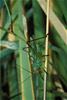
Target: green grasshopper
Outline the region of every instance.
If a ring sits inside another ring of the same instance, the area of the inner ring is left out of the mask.
[[[43,57],[45,57],[45,56],[49,56],[49,55],[42,55],[42,52],[40,48],[40,46],[38,41],[39,39],[46,38],[46,36],[45,37],[41,37],[41,38],[33,39],[33,40],[27,42],[28,43],[28,47],[23,48],[24,51],[26,51],[27,53],[26,48],[29,48],[30,47],[30,51],[28,52],[32,59],[33,59],[33,63],[35,63],[33,64],[33,71],[34,71],[34,73],[38,73],[43,71],[47,73],[42,67],[42,64],[43,64]],[[30,46],[33,45],[33,47]],[[31,43],[29,44],[29,43]],[[31,44],[31,45],[30,45]]]

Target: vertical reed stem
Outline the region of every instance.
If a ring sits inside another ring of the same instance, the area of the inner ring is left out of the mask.
[[[45,50],[45,55],[48,55],[48,35],[47,35],[49,32],[49,0],[47,0],[47,14],[46,27],[46,33],[47,37],[46,38],[46,42],[45,47],[46,45]],[[46,100],[46,89],[47,79],[47,75],[48,74],[44,73],[44,100]],[[45,59],[45,69],[47,73],[48,60],[48,56],[46,56]]]

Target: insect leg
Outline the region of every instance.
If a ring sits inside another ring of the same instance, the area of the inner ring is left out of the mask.
[[[49,56],[49,54],[47,55],[42,55],[42,57]]]
[[[44,79],[41,74],[41,72],[39,72],[39,73],[41,77],[43,81]]]
[[[31,72],[25,68],[20,66],[21,65],[16,64],[17,66],[17,67],[21,68],[30,73],[33,73]]]
[[[24,47],[23,50],[28,53],[29,53],[26,49],[30,47]],[[31,55],[29,56],[33,58],[33,56]]]
[[[44,69],[43,71],[46,72],[47,75],[49,75],[48,72],[47,73]]]
[[[41,73],[43,70],[48,76],[48,73],[42,66],[41,69],[39,67]]]
[[[30,47],[24,47],[23,50],[28,53],[29,53],[26,49]]]
[[[9,100],[14,98],[22,94],[23,93],[19,93],[11,97],[9,97]],[[28,77],[23,81],[18,84],[20,85],[29,79],[31,76]],[[14,89],[15,89],[15,88],[14,87]]]
[[[18,84],[19,86],[25,82],[31,77],[33,77],[31,75],[29,76],[22,81],[20,83],[18,79]],[[21,65],[16,64],[18,68],[21,68],[27,72],[31,73],[32,74],[34,73],[30,71],[25,68],[20,66]],[[15,90],[17,88],[15,87],[13,90]],[[16,86],[17,86],[17,85],[16,84]]]
[[[28,43],[34,41],[42,39],[48,37],[46,36],[50,34],[49,33],[44,36],[46,37],[42,37],[38,38],[28,41]]]

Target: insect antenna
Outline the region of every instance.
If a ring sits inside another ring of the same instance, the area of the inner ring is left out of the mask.
[[[30,76],[28,77],[23,81],[18,84],[20,85],[26,81],[31,77],[33,76]]]
[[[17,94],[16,94],[8,98],[8,100],[10,100],[22,94],[23,93],[19,93]]]
[[[33,73],[31,72],[25,68],[17,64],[16,63],[17,67],[21,68],[30,73]]]
[[[19,81],[18,79],[17,83],[18,81],[18,87],[19,86],[25,82],[31,77],[33,77],[31,75],[29,76],[24,80],[20,82]],[[23,93],[19,93],[13,96],[9,97],[9,100],[15,98],[17,96],[21,95]],[[23,67],[19,66],[21,65],[16,64],[17,67],[21,68],[30,73],[33,73]],[[16,89],[17,85],[16,85],[14,89],[11,91],[14,91]]]
[[[25,82],[31,77],[32,77],[31,74],[30,76],[26,78],[26,79],[21,82],[18,81],[18,86],[19,86]],[[16,89],[17,85],[16,86],[12,91],[14,91]]]

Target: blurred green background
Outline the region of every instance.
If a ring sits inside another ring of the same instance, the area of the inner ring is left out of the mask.
[[[33,62],[32,61],[32,60],[28,55],[22,48],[26,47],[27,45],[25,42],[20,39],[20,37],[24,39],[25,40],[26,38],[24,34],[26,33],[24,33],[26,30],[26,24],[27,26],[27,31],[28,35],[27,37],[29,41],[33,36],[36,40],[36,38],[45,37],[46,29],[46,14],[43,9],[42,6],[43,6],[47,3],[44,3],[48,0],[0,0],[0,100],[43,100],[43,98],[44,90],[43,92],[44,83],[43,79],[40,77],[40,73],[38,74],[29,73],[32,72],[32,67],[35,61],[35,58]],[[46,100],[67,100],[67,41],[65,42],[62,38],[58,32],[55,27],[50,20],[49,37],[49,50],[48,73],[49,73],[47,76],[47,96]],[[67,37],[67,0],[50,0],[50,7],[52,10],[54,14],[60,22],[66,31],[66,35],[65,33],[63,33],[65,37],[63,37],[64,39]],[[45,42],[45,38],[43,39],[38,40],[43,56],[45,52],[45,46],[44,48]],[[12,28],[16,35],[12,34]],[[27,19],[26,20],[26,22],[24,22],[23,18]],[[42,77],[44,77],[44,71],[42,74]],[[40,5],[39,1],[43,1],[42,2]],[[42,67],[44,67],[44,63],[43,62]],[[60,25],[58,29],[60,29],[61,26]],[[24,25],[23,23],[25,23],[25,27]],[[32,45],[31,45],[32,47],[34,46]],[[51,14],[51,9],[50,12]],[[57,24],[58,26],[58,21]],[[50,47],[53,46],[55,47]]]

